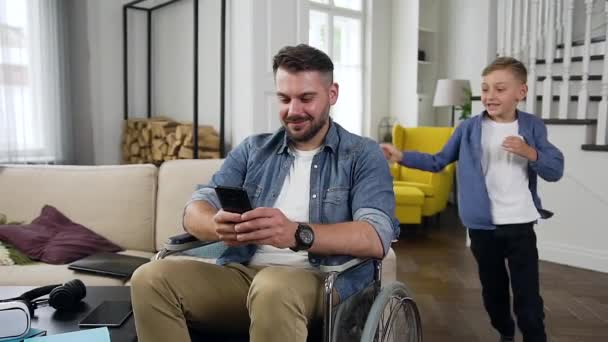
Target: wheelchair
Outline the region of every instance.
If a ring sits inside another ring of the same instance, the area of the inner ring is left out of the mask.
[[[422,342],[422,328],[419,312],[411,293],[405,285],[399,282],[394,282],[381,287],[381,261],[373,259],[354,259],[344,264],[336,266],[321,266],[321,271],[324,275],[324,313],[322,323],[322,342],[358,341],[365,342]],[[157,253],[154,259],[159,260],[172,255],[178,255],[209,259],[216,259],[227,247],[219,241],[209,242],[201,241],[187,233],[170,237],[162,250]],[[334,283],[341,277],[369,263],[374,263],[374,277],[372,282],[366,287],[337,304],[333,304]],[[318,341],[321,336],[315,339],[315,335],[312,331],[308,341]],[[236,338],[234,341],[248,341],[248,336]],[[192,334],[197,334],[191,330],[191,337],[195,340]]]

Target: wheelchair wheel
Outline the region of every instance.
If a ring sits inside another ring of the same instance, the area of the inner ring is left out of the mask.
[[[394,342],[418,342],[422,341],[422,329],[419,312],[416,304],[411,296],[410,292],[404,284],[398,282],[394,282],[382,289],[374,302],[367,318],[361,338],[361,342],[385,342],[389,341]]]

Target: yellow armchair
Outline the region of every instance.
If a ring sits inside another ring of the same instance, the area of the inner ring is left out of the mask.
[[[391,168],[391,172],[393,176],[395,193],[403,192],[404,187],[409,188],[415,188],[421,191],[424,195],[424,200],[421,209],[421,215],[424,217],[434,216],[444,210],[447,204],[448,196],[452,189],[455,169],[454,163],[445,167],[441,172],[435,173],[408,168],[395,163]],[[453,127],[423,127],[405,128],[396,124],[393,128],[393,143],[398,150],[406,151],[408,150],[434,154],[440,151],[449,139],[453,132]],[[396,212],[396,217],[402,223],[416,223],[407,219],[403,222],[401,217],[406,217],[401,212],[407,209],[399,205],[399,201],[397,201]]]

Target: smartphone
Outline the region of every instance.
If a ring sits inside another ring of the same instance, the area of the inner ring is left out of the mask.
[[[216,186],[215,191],[218,197],[224,211],[242,214],[252,209],[247,192],[244,189],[236,187]]]
[[[86,316],[79,324],[80,327],[99,327],[103,326],[112,327],[120,327],[132,313],[132,307],[130,301],[104,301]]]

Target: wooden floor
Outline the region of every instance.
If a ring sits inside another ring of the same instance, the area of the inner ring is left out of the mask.
[[[408,227],[394,246],[397,257],[397,278],[411,289],[421,312],[425,342],[474,341],[498,341],[498,336],[491,326],[481,300],[481,293],[475,261],[470,251],[466,246],[466,234],[451,207],[441,217],[440,225],[425,232],[421,227]],[[608,274],[584,270],[546,262],[540,262],[541,291],[545,304],[546,324],[549,341],[560,342],[597,342],[608,341]],[[521,341],[521,335],[518,331],[516,341]]]

